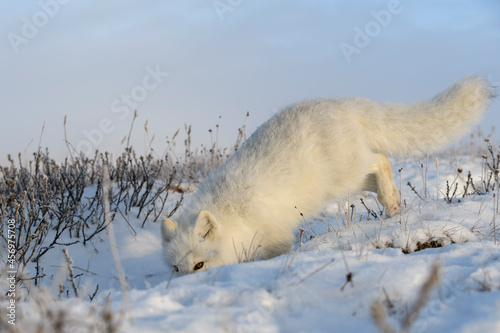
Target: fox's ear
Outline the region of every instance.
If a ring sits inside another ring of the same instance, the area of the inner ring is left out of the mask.
[[[175,222],[168,219],[164,219],[162,224],[161,225],[161,230],[162,238],[164,242],[167,242],[171,241],[174,237],[176,232],[177,226]]]
[[[202,210],[199,214],[196,221],[195,232],[201,236],[202,238],[206,238],[213,239],[217,230],[220,226],[218,222],[212,214],[206,210]]]

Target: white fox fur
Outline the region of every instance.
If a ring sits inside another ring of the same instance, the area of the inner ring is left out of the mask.
[[[295,206],[306,216],[314,215],[331,200],[364,190],[375,191],[388,216],[396,214],[400,208],[400,200],[385,153],[396,156],[414,155],[437,150],[463,135],[474,124],[478,123],[493,96],[493,89],[488,82],[474,75],[463,79],[442,93],[429,100],[406,105],[375,102],[364,98],[323,99],[307,100],[286,107],[258,128],[232,157],[211,173],[200,185],[192,199],[181,208],[174,221],[165,219],[161,226],[165,259],[181,275],[225,264],[230,264],[253,259],[267,259],[289,251],[294,241],[294,231],[302,219]]]

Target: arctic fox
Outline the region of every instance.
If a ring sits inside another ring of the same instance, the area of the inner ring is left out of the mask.
[[[395,156],[414,155],[437,150],[463,135],[472,125],[478,123],[494,95],[492,86],[480,77],[473,76],[464,78],[440,94],[428,100],[406,104],[380,103],[361,98],[325,99],[306,100],[286,107],[258,128],[232,157],[215,170],[202,182],[191,200],[184,205],[174,220],[164,219],[161,228],[165,260],[181,275],[214,267],[254,259],[272,258],[290,250],[294,240],[294,231],[302,219],[296,208],[308,217],[315,214],[331,200],[364,190],[375,192],[389,218],[400,211],[400,198],[386,154]]]

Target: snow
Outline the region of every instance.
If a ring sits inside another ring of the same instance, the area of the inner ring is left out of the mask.
[[[45,276],[43,283],[53,298],[45,298],[52,310],[65,309],[69,318],[85,323],[92,320],[92,309],[102,305],[109,299],[121,332],[196,332],[379,332],[371,314],[371,306],[378,300],[386,307],[389,323],[397,329],[421,293],[421,287],[428,280],[432,265],[438,263],[441,273],[439,285],[431,291],[430,300],[424,305],[412,326],[411,332],[500,332],[500,234],[494,239],[493,220],[500,224],[499,213],[494,211],[498,204],[498,193],[464,196],[457,194],[450,205],[443,198],[446,188],[446,180],[459,182],[459,193],[470,169],[477,185],[481,180],[482,167],[480,159],[466,156],[458,160],[448,157],[439,158],[440,199],[436,200],[437,169],[433,158],[427,162],[416,159],[393,161],[396,183],[400,184],[404,206],[401,214],[391,218],[370,216],[359,200],[359,196],[351,196],[351,203],[355,203],[355,212],[345,212],[349,205],[341,200],[334,202],[317,218],[305,216],[307,223],[300,226],[305,230],[300,247],[297,233],[297,247],[291,252],[269,260],[219,267],[203,272],[181,277],[173,276],[168,266],[163,263],[159,223],[148,222],[141,229],[142,219],[136,219],[137,211],[133,211],[125,218],[117,214],[114,224],[119,253],[130,287],[129,294],[131,310],[125,320],[119,316],[126,306],[111,256],[106,232],[101,233],[86,246],[79,244],[68,246],[81,298],[63,296],[58,300],[58,284],[67,285],[64,257],[61,251],[53,250],[42,260]],[[29,333],[40,319],[39,303],[31,301],[21,305],[18,326]],[[363,193],[367,207],[377,208],[377,203],[372,195]],[[87,295],[92,295],[99,284],[97,296],[91,303]],[[431,242],[442,247],[418,249]],[[421,197],[405,185],[409,180]],[[457,166],[464,169],[457,179]],[[179,199],[173,194],[171,201]],[[427,198],[423,189],[426,184]]]

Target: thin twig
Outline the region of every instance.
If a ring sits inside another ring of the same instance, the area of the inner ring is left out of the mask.
[[[74,274],[72,264],[73,266],[73,261],[69,256],[67,248],[66,247],[62,249],[63,254],[64,253],[67,265],[69,277],[69,281],[70,281],[76,297],[79,297],[78,293],[78,289],[75,282]]]
[[[110,207],[109,196],[110,198],[110,190],[111,186],[109,176],[109,169],[107,164],[104,164],[102,168],[103,178],[103,205],[104,215],[108,236],[110,248],[112,254],[113,260],[118,276],[126,309],[126,316],[128,314],[131,325],[133,325],[133,318],[128,292],[129,287],[122,267],[117,248],[117,244],[114,232],[114,227],[111,214]]]
[[[440,266],[438,263],[434,263],[431,268],[430,274],[428,278],[420,289],[419,296],[417,300],[410,309],[405,317],[402,322],[402,331],[408,331],[415,320],[417,318],[420,311],[429,300],[432,290],[439,284],[440,278]]]
[[[134,123],[138,115],[137,113],[137,109],[136,111],[135,109],[134,114],[131,124],[129,132],[127,139],[127,141],[126,148],[130,148],[130,140],[133,128]]]

